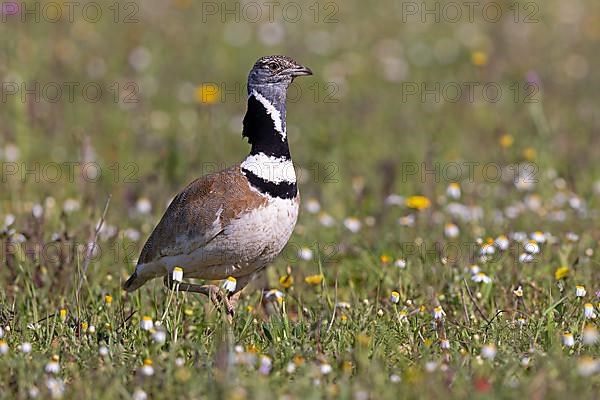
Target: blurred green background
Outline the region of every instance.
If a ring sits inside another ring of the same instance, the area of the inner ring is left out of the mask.
[[[0,121],[0,139],[6,161],[18,161],[21,172],[40,163],[37,176],[4,172],[2,196],[8,208],[19,206],[9,200],[39,201],[47,194],[59,199],[86,194],[86,202],[100,208],[108,192],[114,194],[113,213],[132,205],[138,197],[149,197],[159,210],[183,184],[199,175],[241,160],[249,146],[240,139],[241,119],[245,110],[245,79],[258,56],[280,53],[290,55],[312,68],[316,75],[296,82],[288,113],[291,147],[297,167],[306,169],[302,193],[319,195],[334,203],[352,197],[351,177],[364,176],[374,191],[424,192],[422,178],[395,179],[391,188],[381,190],[382,169],[401,169],[404,162],[517,162],[528,158],[543,169],[551,165],[581,193],[591,193],[593,182],[599,175],[600,143],[597,96],[599,81],[596,50],[600,39],[599,4],[592,1],[482,2],[470,7],[460,2],[415,2],[391,1],[371,4],[359,1],[300,3],[223,2],[151,1],[136,2],[19,3],[19,14],[4,13],[0,29],[0,75],[4,81]],[[96,162],[101,169],[102,179],[62,179],[51,183],[54,171],[42,169],[47,162]],[[204,104],[199,91],[204,84],[217,84],[218,94]],[[505,148],[500,145],[501,135],[510,135],[515,143]],[[468,97],[467,83],[473,83],[473,100]],[[62,92],[59,101],[48,101],[56,96],[56,86]],[[487,99],[483,87],[494,84]],[[78,84],[69,99],[71,81]],[[494,87],[501,87],[502,94],[494,95]],[[464,89],[461,97],[457,96],[456,87]],[[39,99],[25,90],[37,92]]]

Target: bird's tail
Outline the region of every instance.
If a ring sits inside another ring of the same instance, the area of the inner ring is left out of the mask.
[[[145,283],[147,279],[145,279],[138,274],[136,270],[123,285],[123,289],[129,292],[135,291]]]

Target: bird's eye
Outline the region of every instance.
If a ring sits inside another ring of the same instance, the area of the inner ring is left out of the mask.
[[[277,71],[275,70],[279,69],[279,65],[275,62],[271,62],[267,64],[267,67],[272,71]]]

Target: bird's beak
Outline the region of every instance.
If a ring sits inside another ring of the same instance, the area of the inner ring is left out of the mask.
[[[289,70],[289,71],[293,77],[300,76],[306,76],[313,75],[312,70],[309,68],[302,65],[299,65],[295,67]]]

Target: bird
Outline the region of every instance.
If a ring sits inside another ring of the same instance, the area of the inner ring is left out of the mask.
[[[288,143],[286,127],[286,102],[287,90],[296,77],[312,75],[312,70],[287,56],[273,55],[259,58],[250,70],[247,81],[247,107],[242,126],[242,135],[250,145],[250,152],[241,162],[223,170],[203,176],[193,181],[174,197],[143,247],[133,273],[122,286],[127,292],[135,291],[151,279],[163,277],[165,286],[170,289],[205,294],[217,305],[225,305],[228,316],[233,316],[235,304],[243,288],[279,255],[290,238],[295,227],[299,211],[300,196]],[[174,273],[183,273],[183,278],[194,278],[212,281],[225,280],[223,294],[220,287],[213,284],[184,283],[180,275],[174,280]]]

